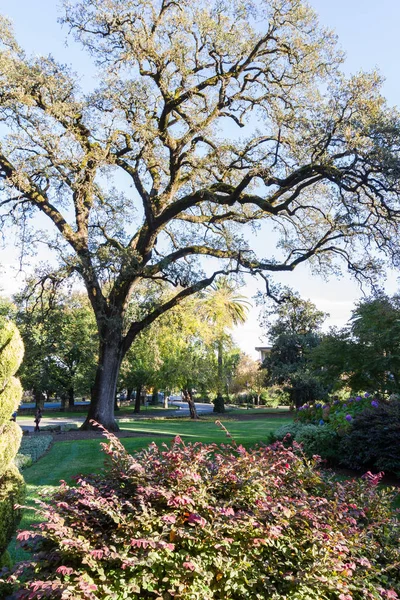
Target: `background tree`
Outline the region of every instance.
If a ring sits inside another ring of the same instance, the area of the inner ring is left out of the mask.
[[[323,381],[329,380],[336,382],[336,389],[347,387],[353,392],[367,391],[379,393],[384,396],[394,393],[400,393],[400,297],[396,295],[390,298],[384,294],[361,301],[352,312],[352,316],[346,327],[340,330],[333,329],[323,337],[321,343],[312,353],[312,361],[315,368],[320,370],[320,376]]]
[[[140,413],[142,394],[144,390],[157,386],[158,380],[158,371],[161,367],[162,361],[158,347],[157,330],[155,327],[151,326],[137,337],[129,350],[125,356],[121,366],[120,379],[120,385],[127,389],[128,398],[131,397],[132,391],[135,391],[135,413]]]
[[[202,298],[194,297],[165,314],[160,320],[157,325],[159,349],[162,361],[158,374],[158,379],[160,387],[166,390],[179,389],[183,397],[188,403],[191,418],[198,419],[194,398],[194,391],[206,395],[210,389],[214,391],[217,378],[217,367],[214,349],[212,342],[213,338],[210,325],[204,317]]]
[[[257,400],[257,404],[259,404],[262,391],[265,389],[265,372],[261,368],[260,362],[251,358],[250,356],[244,353],[241,353],[232,383],[232,390],[236,393],[246,393],[246,395],[250,393],[254,394]]]
[[[19,325],[26,349],[24,361],[21,370],[21,376],[25,390],[32,390],[37,404],[42,404],[45,397],[55,394],[61,398],[63,405],[67,399],[70,407],[74,406],[75,397],[77,393],[89,395],[94,379],[97,355],[96,325],[86,296],[79,293],[67,293],[59,289],[55,295],[51,289],[36,288],[33,280],[24,292],[16,297],[17,308],[16,319]]]
[[[40,222],[29,218],[40,213],[54,227],[46,238],[68,272],[78,273],[84,283],[96,320],[99,339],[99,359],[87,422],[94,418],[109,429],[117,429],[113,414],[120,363],[137,335],[162,314],[192,294],[212,284],[217,275],[241,271],[264,276],[269,294],[273,292],[268,276],[278,271],[288,271],[313,258],[315,269],[335,270],[335,258],[342,258],[350,270],[365,278],[375,274],[374,241],[380,249],[393,252],[398,238],[399,182],[399,120],[397,112],[387,108],[380,94],[380,80],[376,74],[360,74],[345,81],[339,70],[341,60],[332,33],[320,28],[313,10],[301,0],[213,1],[199,8],[198,1],[108,0],[106,9],[101,0],[64,1],[64,22],[96,60],[99,68],[97,90],[82,95],[78,77],[49,57],[27,57],[16,42],[5,18],[0,21],[1,223],[8,227],[10,222],[20,224],[22,248],[46,237],[28,228]],[[169,281],[178,287],[175,295],[135,320],[128,319],[129,298],[138,285],[151,279]],[[249,226],[266,223],[277,228],[279,242],[258,258],[248,240]]]
[[[281,386],[283,391],[289,394],[291,404],[298,407],[305,403],[323,398],[328,391],[322,384],[317,373],[313,371],[310,355],[311,351],[320,343],[320,328],[327,315],[317,309],[315,305],[309,300],[303,300],[297,295],[292,295],[289,300],[275,309],[276,317],[276,322],[269,327],[268,334],[272,344],[271,349],[262,366],[266,373],[265,384]]]
[[[250,304],[245,297],[237,292],[237,282],[224,277],[220,277],[210,286],[206,292],[204,305],[205,313],[211,324],[212,335],[215,341],[217,352],[217,362],[218,366],[217,379],[217,395],[214,401],[214,411],[220,413],[225,412],[224,399],[223,395],[225,391],[226,383],[226,379],[224,376],[224,345],[231,340],[227,333],[232,327],[245,322],[247,314]]]

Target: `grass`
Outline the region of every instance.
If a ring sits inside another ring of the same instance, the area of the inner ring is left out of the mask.
[[[150,433],[154,435],[164,435],[171,436],[179,435],[189,441],[200,441],[204,443],[209,443],[214,442],[219,443],[228,441],[224,431],[215,426],[215,416],[212,421],[195,421],[179,419],[129,421],[120,423],[122,428],[141,433]],[[275,417],[269,418],[263,417],[262,419],[249,421],[226,421],[225,425],[236,442],[248,447],[260,442],[266,442],[270,433],[280,426],[290,422],[292,419],[288,417]],[[220,418],[221,422],[224,423],[224,419]]]
[[[285,406],[277,407],[273,408],[264,406],[248,408],[245,404],[241,406],[228,406],[227,409],[228,414],[272,414],[270,413],[284,415],[290,411],[289,407]]]

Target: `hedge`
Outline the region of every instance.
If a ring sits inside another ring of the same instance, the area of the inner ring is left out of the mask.
[[[20,381],[14,377],[10,377],[6,384],[0,391],[0,427],[9,421],[12,414],[18,408],[22,394],[22,389]]]
[[[15,504],[21,504],[24,499],[25,486],[23,478],[18,469],[15,465],[11,465],[3,475],[0,480],[0,548],[3,552],[0,552],[0,557],[6,549],[14,533],[16,527],[21,517],[21,510],[16,510],[14,507]]]
[[[9,559],[6,553],[7,546],[21,517],[21,510],[15,510],[14,505],[22,503],[25,489],[24,481],[14,462],[21,440],[22,432],[17,423],[10,421],[13,412],[18,408],[22,395],[22,389],[20,383],[14,376],[20,366],[24,351],[21,337],[15,325],[6,318],[0,317],[0,324],[0,564],[6,564]]]

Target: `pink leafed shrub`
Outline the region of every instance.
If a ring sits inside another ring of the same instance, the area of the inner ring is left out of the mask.
[[[19,533],[20,544],[33,551],[32,561],[16,566],[13,573],[3,573],[0,596],[21,600],[38,598],[103,600],[146,599],[160,600],[231,599],[355,600],[397,598],[400,593],[400,575],[399,524],[391,509],[392,492],[379,490],[372,478],[341,483],[323,478],[317,469],[317,459],[307,461],[298,445],[288,449],[279,443],[250,450],[234,445],[186,444],[176,437],[170,447],[151,444],[148,449],[131,456],[114,436],[106,433],[109,442],[103,445],[108,459],[104,474],[77,479],[76,488],[63,483],[48,505],[39,506],[43,522],[32,531]]]

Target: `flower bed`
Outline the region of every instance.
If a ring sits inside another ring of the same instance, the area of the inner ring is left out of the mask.
[[[2,593],[18,600],[33,598],[103,600],[107,598],[169,600],[177,599],[274,600],[355,600],[397,598],[400,592],[399,549],[399,522],[391,513],[392,493],[376,488],[379,477],[341,483],[325,479],[318,471],[316,460],[306,460],[298,444],[288,449],[279,443],[246,451],[242,446],[224,445],[185,444],[177,437],[170,447],[153,445],[132,457],[114,436],[107,434],[109,442],[103,446],[108,458],[108,467],[103,475],[78,478],[76,488],[62,484],[49,505],[39,508],[43,522],[32,531],[21,532],[18,537],[24,547],[35,552],[31,562],[18,565],[12,575],[3,575]]]

